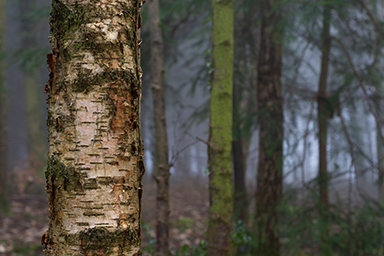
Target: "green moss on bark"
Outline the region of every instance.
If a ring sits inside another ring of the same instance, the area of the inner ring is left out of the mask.
[[[85,8],[80,6],[76,6],[76,13],[72,12],[61,0],[53,0],[52,5],[50,17],[51,31],[52,36],[59,35],[65,35],[68,30],[72,30],[73,31],[77,29],[84,21],[86,12]]]
[[[53,156],[48,159],[48,164],[47,169],[45,174],[47,181],[52,181],[47,183],[49,184],[53,182],[55,183],[50,185],[55,186],[62,185],[64,189],[68,192],[75,191],[81,191],[83,190],[82,186],[80,182],[80,172],[76,171],[74,167],[68,167],[63,163],[59,161],[57,157]]]
[[[229,0],[222,1],[212,0],[213,14],[212,41],[212,85],[210,105],[211,116],[210,125],[209,152],[210,190],[210,202],[208,232],[208,255],[214,256],[218,255],[223,256],[231,254],[231,234],[233,201],[232,197],[233,193],[232,182],[232,157],[231,153],[232,135],[232,95],[233,61],[233,18],[234,14],[233,1]]]

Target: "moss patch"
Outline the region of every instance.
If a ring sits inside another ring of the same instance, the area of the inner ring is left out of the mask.
[[[76,13],[72,12],[62,1],[58,0],[53,0],[52,5],[50,17],[51,31],[52,35],[62,34],[66,34],[67,30],[73,30],[77,29],[80,24],[83,24],[85,11],[83,6],[76,6]]]
[[[51,180],[54,184],[56,186],[59,184],[63,185],[64,190],[68,192],[73,191],[81,191],[83,190],[82,186],[80,182],[80,173],[76,171],[74,167],[68,167],[61,162],[56,156],[53,156],[48,159],[48,166],[45,174],[47,180]]]

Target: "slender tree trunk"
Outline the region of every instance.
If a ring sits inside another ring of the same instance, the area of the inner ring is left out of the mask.
[[[233,217],[235,221],[241,220],[244,224],[247,220],[248,206],[248,202],[245,179],[246,173],[246,161],[247,155],[245,151],[247,144],[243,133],[244,127],[243,128],[244,121],[242,118],[247,110],[246,109],[243,96],[247,77],[246,47],[245,30],[250,28],[244,11],[239,11],[235,17],[235,22],[237,25],[237,29],[235,30],[234,49],[234,53],[236,57],[234,60],[235,65],[234,69],[233,100],[233,124],[232,126],[233,130],[232,135],[233,139],[232,143],[234,188],[234,208]]]
[[[381,106],[380,102],[381,102],[383,97],[382,94],[381,90],[380,85],[377,85],[376,90],[375,109],[378,120],[376,120],[376,136],[377,148],[378,170],[378,178],[379,196],[378,194],[379,201],[383,206],[384,204],[384,146],[383,141],[384,135],[382,131],[382,127],[383,121]]]
[[[3,54],[5,53],[5,30],[6,20],[5,16],[6,12],[6,0],[0,0],[0,206],[0,215],[6,214],[10,212],[10,206],[8,198],[7,187],[7,146],[7,122],[6,124],[7,116],[7,99],[5,79],[5,63]]]
[[[41,105],[41,99],[40,94],[41,90],[39,84],[39,77],[38,66],[32,72],[27,71],[24,72],[25,89],[26,99],[26,119],[27,123],[28,145],[28,149],[30,158],[29,161],[35,163],[34,168],[38,168],[39,170],[45,166],[46,160],[46,153],[47,149],[46,144],[46,136],[44,132],[43,123],[43,108]]]
[[[141,71],[139,62],[140,30],[141,21],[140,12],[141,1],[131,0],[90,1],[56,0],[52,2],[52,8],[50,17],[52,53],[46,56],[50,73],[45,89],[49,94],[48,98],[49,152],[48,167],[46,173],[50,215],[48,231],[43,237],[47,255],[117,255],[136,256],[141,255],[141,228],[140,224],[142,187],[141,182],[144,173],[143,148],[140,132]]]
[[[257,178],[256,201],[256,217],[255,221],[257,230],[257,236],[259,244],[256,255],[275,256],[280,255],[279,230],[279,220],[277,207],[280,202],[282,194],[282,185],[283,119],[281,79],[281,32],[279,32],[277,26],[280,21],[280,13],[273,5],[275,0],[262,0],[261,13],[263,14],[260,27],[260,41],[258,65],[257,102],[259,114],[258,119],[260,132],[259,133],[259,157]]]
[[[381,51],[382,34],[378,31],[376,31],[376,38],[374,51],[375,53],[375,67],[374,71],[375,97],[374,104],[376,115],[376,145],[378,165],[378,201],[384,206],[384,139],[383,128],[384,120],[382,111],[383,91],[382,81],[381,77],[381,73],[380,60],[382,56]],[[382,22],[382,1],[374,1],[374,9],[378,20]]]
[[[234,219],[235,221],[240,220],[244,223],[246,223],[247,219],[248,201],[246,189],[245,179],[245,175],[246,165],[245,167],[246,155],[243,149],[244,147],[243,142],[244,138],[240,136],[232,142],[234,168]]]
[[[233,139],[232,144],[234,180],[234,211],[233,213],[235,221],[240,220],[244,223],[247,221],[248,200],[247,196],[245,180],[246,168],[246,155],[244,151],[244,138],[241,133],[241,122],[240,117],[242,112],[239,110],[241,102],[240,94],[242,93],[242,89],[238,87],[234,86],[233,93]]]
[[[231,234],[233,203],[232,162],[231,150],[232,134],[232,100],[233,68],[233,49],[234,5],[233,0],[226,0],[222,1],[212,0],[213,15],[212,34],[212,66],[213,70],[211,81],[210,120],[210,129],[208,151],[209,183],[209,197],[210,201],[207,242],[207,256],[227,256],[231,255]]]
[[[327,106],[327,83],[329,60],[329,56],[331,43],[330,32],[330,21],[331,17],[330,12],[330,6],[325,6],[323,16],[322,47],[321,67],[318,91],[318,118],[319,140],[319,171],[318,178],[320,199],[319,197],[320,224],[321,246],[321,255],[329,255],[329,252],[327,248],[328,232],[328,212],[329,208],[328,193],[328,182],[327,159],[327,129],[328,119],[330,115],[330,110]]]
[[[155,177],[157,184],[157,189],[156,226],[156,256],[169,256],[169,250],[169,179],[168,144],[166,122],[166,116],[164,100],[164,54],[159,7],[159,0],[148,0],[148,13],[150,28],[151,51],[152,73],[152,85],[153,105],[155,124],[156,150],[156,167],[157,171]]]
[[[33,67],[30,63],[33,61],[28,59],[29,65],[23,67],[26,102],[25,106],[26,110],[27,135],[28,139],[28,144],[29,162],[32,162],[36,165],[31,168],[41,168],[45,165],[44,161],[46,161],[46,140],[43,128],[43,115],[41,103],[39,95],[40,88],[39,83],[39,77],[38,66]],[[36,4],[36,0],[24,0],[19,2],[21,13],[21,23],[23,33],[22,36],[22,48],[27,49],[38,48],[37,44],[35,27],[36,23],[29,18],[30,14],[34,9]]]

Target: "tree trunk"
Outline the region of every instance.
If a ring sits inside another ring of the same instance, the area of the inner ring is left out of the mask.
[[[10,207],[7,190],[7,146],[7,122],[6,124],[7,116],[7,100],[5,78],[5,62],[3,56],[2,56],[5,51],[5,30],[6,20],[5,16],[6,12],[6,0],[0,0],[0,206],[0,215],[6,214],[10,212]]]
[[[43,109],[39,95],[40,88],[39,83],[40,79],[39,78],[38,66],[31,66],[32,60],[27,60],[26,66],[23,67],[26,102],[25,106],[28,143],[28,151],[29,157],[28,162],[35,165],[29,167],[41,170],[45,166],[46,158],[46,140],[43,125]],[[36,37],[36,31],[34,31],[37,23],[29,18],[30,14],[34,9],[36,5],[36,1],[32,0],[19,1],[21,12],[21,23],[23,33],[22,36],[22,48],[31,50],[38,47]]]
[[[48,100],[49,159],[46,173],[50,215],[48,231],[43,237],[47,255],[117,255],[136,256],[141,255],[141,228],[140,224],[142,187],[141,182],[144,173],[143,146],[140,134],[141,69],[139,59],[141,17],[140,13],[141,1],[131,0],[103,0],[91,1],[53,0],[50,19],[52,52],[46,56],[50,74],[45,89],[49,94]]]
[[[211,79],[210,120],[210,128],[208,152],[209,184],[209,196],[210,202],[207,241],[207,256],[227,256],[231,255],[231,234],[233,203],[232,162],[231,152],[232,132],[232,97],[233,63],[233,28],[234,24],[233,20],[234,12],[233,0],[228,0],[222,1],[212,0],[213,15],[212,34],[212,67],[213,71]]]
[[[381,51],[382,34],[376,31],[376,37],[374,49],[375,56],[374,75],[375,94],[374,95],[374,104],[376,116],[376,146],[378,165],[378,201],[384,206],[384,139],[383,128],[384,120],[382,112],[383,90],[381,75],[380,60],[382,56]],[[377,19],[382,22],[382,1],[374,1],[374,8]]]
[[[282,64],[281,59],[281,32],[277,31],[277,26],[281,20],[279,11],[273,5],[275,0],[262,0],[261,13],[263,14],[260,27],[260,36],[259,57],[257,66],[258,72],[257,97],[259,132],[259,155],[257,179],[256,200],[256,217],[255,221],[257,230],[257,237],[259,245],[257,249],[257,255],[274,256],[280,255],[279,230],[279,220],[277,207],[280,202],[282,194],[282,172],[283,130],[283,119],[281,77]]]
[[[234,189],[234,208],[233,217],[235,221],[241,220],[245,224],[247,220],[248,208],[248,200],[245,181],[246,173],[246,161],[247,155],[245,150],[248,145],[243,132],[244,128],[243,126],[244,122],[242,118],[247,110],[248,105],[243,96],[245,90],[248,76],[247,71],[247,58],[246,43],[247,41],[245,37],[247,34],[246,30],[249,29],[249,21],[244,11],[239,11],[235,17],[235,22],[237,25],[237,29],[235,30],[234,49],[234,53],[236,57],[234,61],[235,65],[234,69],[233,100],[233,123],[232,142]]]
[[[383,120],[380,101],[381,102],[383,97],[382,94],[381,85],[377,84],[376,88],[375,97],[375,109],[376,115],[378,120],[376,120],[376,141],[378,165],[378,183],[379,193],[378,197],[379,201],[383,206],[384,204],[384,145],[383,141],[384,135],[382,131]]]
[[[234,213],[233,211],[235,221],[240,220],[244,223],[247,221],[248,203],[245,180],[245,176],[246,166],[245,167],[246,155],[243,149],[244,147],[243,142],[244,138],[242,136],[238,136],[232,143],[234,171]]]
[[[164,55],[162,35],[159,7],[159,0],[148,0],[148,15],[150,27],[151,52],[153,105],[156,143],[156,171],[155,179],[157,183],[157,196],[156,201],[157,205],[156,210],[156,256],[169,256],[169,250],[169,179],[168,144],[166,122],[166,116],[164,100]]]
[[[325,6],[323,16],[322,46],[321,70],[320,73],[319,83],[317,99],[318,103],[318,119],[319,141],[319,172],[318,176],[319,188],[319,196],[320,226],[321,246],[320,244],[321,255],[329,255],[329,252],[327,248],[328,232],[328,212],[329,208],[328,195],[328,182],[327,159],[327,129],[328,119],[330,115],[330,110],[327,106],[327,83],[329,60],[329,56],[331,43],[330,32],[330,21],[331,17],[330,12],[330,6]]]

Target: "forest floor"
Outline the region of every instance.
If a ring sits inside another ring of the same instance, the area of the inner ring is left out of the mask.
[[[48,228],[48,207],[47,196],[37,195],[21,195],[12,197],[12,215],[0,218],[0,256],[40,256],[44,255],[43,248],[41,245],[41,238]],[[206,187],[206,183],[198,179],[189,178],[182,182],[171,182],[170,193],[170,246],[173,252],[185,245],[192,246],[198,244],[200,240],[205,238],[205,233],[208,214],[208,190]],[[156,184],[148,178],[144,182],[143,208],[142,215],[143,230],[142,235],[143,256],[147,256],[152,255],[154,244],[155,234]]]

